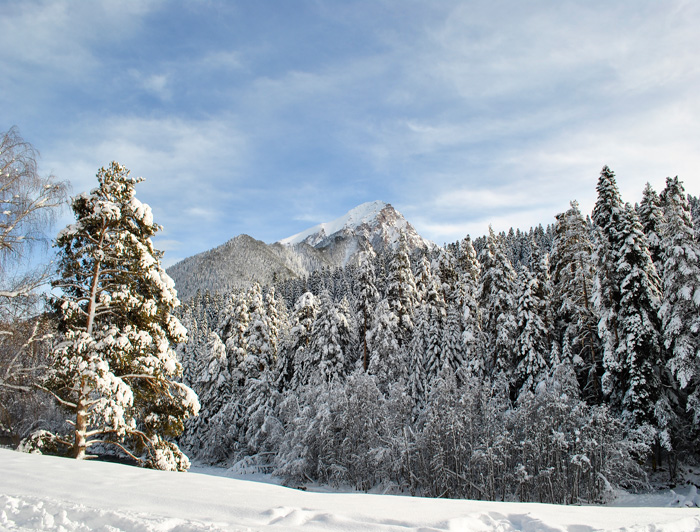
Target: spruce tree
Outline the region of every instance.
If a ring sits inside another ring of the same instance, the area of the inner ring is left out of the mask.
[[[306,384],[311,373],[312,345],[312,328],[318,312],[318,299],[310,292],[306,292],[296,301],[292,317],[292,327],[289,337],[289,345],[286,351],[286,358],[284,366],[280,372],[281,386],[297,389]]]
[[[482,310],[483,322],[483,329],[486,339],[486,358],[483,365],[487,374],[491,374],[498,371],[503,372],[509,379],[513,369],[514,342],[517,326],[515,313],[516,309],[516,274],[502,247],[501,238],[496,236],[490,227],[489,234],[486,241],[486,245],[481,253],[480,262],[482,266],[479,293],[479,303]]]
[[[76,221],[60,232],[55,243],[58,248],[58,277],[53,286],[61,291],[54,301],[62,337],[55,350],[53,362],[43,385],[71,415],[72,434],[57,436],[54,441],[72,446],[71,455],[79,459],[87,457],[89,448],[96,444],[112,445],[151,468],[185,470],[190,463],[171,440],[182,433],[184,421],[199,410],[198,398],[190,388],[178,382],[182,369],[171,346],[186,340],[186,331],[172,312],[179,304],[173,282],[159,263],[162,253],[154,249],[151,239],[160,228],[153,220],[151,209],[135,197],[135,185],[143,179],[129,178],[129,171],[114,161],[109,167],[100,169],[97,174],[99,186],[88,194],[84,193],[71,200]]]
[[[695,239],[688,201],[681,183],[676,177],[667,179],[665,189],[662,195],[666,221],[662,239],[663,261],[663,302],[660,313],[662,320],[663,339],[665,347],[669,350],[668,366],[680,385],[688,394],[687,410],[692,414],[695,427],[700,427],[700,247]]]
[[[598,402],[601,397],[598,367],[601,363],[599,339],[597,328],[598,319],[593,303],[594,267],[592,259],[593,251],[593,244],[587,224],[581,213],[577,202],[572,200],[570,209],[556,216],[550,267],[552,287],[552,310],[556,326],[556,344],[561,346],[560,358],[566,359],[582,370],[581,378],[583,395],[593,402]]]
[[[414,333],[414,337],[419,334],[423,336],[423,362],[425,370],[426,383],[430,385],[431,381],[435,379],[444,367],[451,364],[445,357],[445,346],[443,337],[446,315],[446,307],[439,280],[429,269],[426,283],[424,300],[421,306],[421,320],[425,320]],[[417,352],[413,354],[420,356]]]
[[[376,285],[376,278],[371,255],[367,252],[363,252],[360,259],[360,266],[358,282],[359,288],[359,292],[357,300],[358,308],[358,316],[360,327],[360,338],[362,346],[362,360],[363,368],[366,372],[369,366],[368,333],[372,323],[375,310],[379,300],[379,295]]]
[[[522,266],[518,276],[519,292],[517,307],[517,330],[515,344],[515,371],[513,379],[515,391],[519,394],[523,391],[534,391],[538,383],[544,379],[549,368],[548,360],[550,351],[547,312],[547,301],[544,296],[545,291],[541,285],[542,281],[537,275]]]
[[[624,209],[613,173],[606,165],[601,172],[597,187],[598,198],[593,211],[593,221],[596,227],[596,246],[595,251],[596,281],[594,289],[594,301],[599,319],[598,328],[602,344],[602,358],[604,364],[615,365],[617,358],[616,352],[620,341],[620,333],[618,325],[622,295],[620,289],[623,278],[622,273],[617,270],[619,255],[623,246],[621,231],[621,217]]]
[[[657,425],[654,413],[661,389],[659,368],[662,364],[661,358],[660,325],[658,316],[660,295],[659,280],[646,244],[646,238],[638,218],[631,206],[627,203],[620,217],[620,239],[623,247],[619,250],[616,270],[621,279],[620,290],[621,297],[619,313],[617,317],[619,341],[614,356],[607,356],[604,361],[603,389],[610,398],[611,404],[631,426]]]
[[[399,333],[398,338],[400,345],[406,345],[410,340],[413,327],[413,315],[419,298],[411,265],[406,235],[402,232],[398,247],[388,267],[387,299],[393,312],[399,320]]]
[[[409,370],[404,349],[400,346],[398,338],[400,333],[398,317],[393,313],[387,300],[385,299],[378,304],[367,339],[369,354],[369,373],[376,376],[380,388],[386,392],[392,384],[406,384],[409,374]]]
[[[660,196],[655,192],[649,183],[647,183],[643,192],[643,196],[642,200],[638,206],[637,210],[644,233],[646,236],[647,246],[653,262],[659,276],[663,276],[663,263],[662,240],[664,221],[664,216],[662,204]]]
[[[469,374],[479,377],[483,375],[483,334],[481,328],[481,313],[477,299],[478,295],[481,265],[480,265],[470,238],[466,237],[461,243],[458,259],[459,291],[462,299],[461,306],[463,330],[462,335],[462,355],[464,363],[462,369],[455,372],[458,380],[464,382]]]
[[[319,308],[311,330],[311,354],[308,381],[329,383],[333,381],[344,381],[349,364],[348,360],[350,355],[348,351],[351,341],[351,327],[348,314],[341,313],[333,302],[328,291],[324,290],[319,297]]]

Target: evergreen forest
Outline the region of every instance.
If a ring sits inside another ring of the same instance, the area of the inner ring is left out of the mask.
[[[645,490],[651,474],[672,484],[682,476],[681,465],[697,461],[700,418],[700,201],[686,193],[679,178],[668,178],[663,192],[646,185],[640,204],[624,203],[611,170],[605,166],[599,177],[594,211],[586,216],[575,201],[550,226],[464,239],[431,251],[411,250],[402,238],[395,251],[378,255],[368,249],[359,266],[315,272],[308,277],[224,294],[199,293],[177,311],[190,339],[178,348],[184,383],[199,394],[200,414],[188,420],[178,445],[194,460],[247,472],[273,473],[293,487],[317,482],[358,489],[439,497],[576,503],[606,500],[616,488]]]

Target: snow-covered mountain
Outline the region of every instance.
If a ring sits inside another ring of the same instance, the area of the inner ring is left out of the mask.
[[[293,245],[301,243],[306,243],[315,248],[320,248],[329,246],[339,239],[353,237],[366,239],[376,249],[390,247],[395,248],[401,233],[405,233],[413,247],[425,247],[433,245],[428,241],[422,238],[405,218],[389,204],[381,201],[375,201],[362,204],[354,208],[344,215],[334,221],[320,224],[278,242],[285,245]]]
[[[183,260],[169,268],[168,272],[175,281],[179,297],[184,301],[199,291],[223,292],[233,289],[246,287],[257,281],[262,284],[304,276],[323,268],[343,267],[358,262],[360,253],[371,248],[377,253],[396,249],[401,233],[405,235],[410,249],[431,248],[434,244],[420,236],[406,219],[389,204],[379,201],[359,205],[335,220],[317,225],[273,244],[266,244],[247,235],[240,235],[218,247]]]

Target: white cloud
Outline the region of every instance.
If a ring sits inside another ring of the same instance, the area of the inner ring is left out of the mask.
[[[160,0],[140,0],[115,3],[109,0],[74,1],[66,0],[29,0],[15,1],[9,0],[0,7],[0,56],[5,67],[35,72],[37,67],[50,71],[61,71],[76,77],[97,65],[93,50],[96,43],[104,45],[123,39],[138,29],[142,17],[161,4]]]

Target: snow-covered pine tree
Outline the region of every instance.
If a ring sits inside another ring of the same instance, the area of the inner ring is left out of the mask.
[[[623,279],[622,273],[618,272],[619,254],[623,247],[621,232],[621,218],[624,208],[613,172],[606,165],[601,172],[597,186],[598,196],[593,213],[593,221],[596,227],[594,260],[596,268],[596,273],[593,298],[599,319],[598,329],[602,345],[602,357],[604,364],[616,364],[616,353],[620,340],[620,333],[618,329],[618,321],[622,296],[620,287]],[[608,395],[613,390],[608,390]]]
[[[453,302],[459,301],[460,295],[458,288],[458,283],[459,277],[457,263],[455,257],[449,250],[440,248],[437,252],[437,257],[433,260],[432,269],[437,275],[439,280],[443,298],[447,305]]]
[[[419,298],[411,265],[406,235],[402,233],[400,237],[398,247],[388,267],[387,297],[392,311],[397,317],[399,321],[399,333],[397,337],[400,345],[405,345],[410,341],[413,324],[413,315]]]
[[[324,290],[319,297],[319,308],[311,332],[311,354],[309,374],[307,378],[308,382],[324,382],[328,383],[332,381],[343,382],[349,365],[348,360],[350,356],[348,349],[351,343],[351,327],[348,315],[340,312],[332,300],[329,293]]]
[[[688,396],[687,408],[696,427],[700,427],[700,247],[695,239],[689,207],[682,183],[676,178],[667,178],[666,187],[662,194],[666,221],[663,232],[662,245],[664,265],[663,270],[663,302],[660,313],[662,320],[663,342],[669,352],[668,366],[682,389],[687,390]]]
[[[490,375],[499,371],[505,373],[509,379],[513,369],[514,339],[517,327],[516,316],[516,274],[511,264],[503,250],[500,237],[496,236],[492,228],[489,228],[486,244],[481,253],[480,262],[482,266],[478,299],[483,317],[482,325],[485,336],[485,354],[484,366],[486,374]]]
[[[423,344],[425,349],[423,361],[425,369],[426,386],[430,386],[431,382],[438,376],[445,366],[450,367],[453,362],[446,359],[444,351],[443,333],[446,319],[446,307],[439,279],[434,273],[429,270],[429,274],[424,292],[424,300],[421,306],[421,318],[426,321],[415,331],[414,335],[423,334]]]
[[[171,440],[182,433],[184,421],[199,411],[197,396],[190,388],[178,382],[182,369],[171,346],[186,340],[186,331],[172,312],[179,304],[173,282],[159,263],[162,253],[154,249],[151,239],[160,228],[153,220],[151,209],[136,198],[134,188],[142,179],[129,178],[129,171],[117,162],[97,172],[98,188],[73,198],[72,207],[77,219],[58,234],[58,277],[53,286],[61,291],[55,298],[55,307],[63,336],[54,353],[54,359],[43,385],[71,415],[72,434],[55,436],[54,441],[71,447],[70,454],[77,459],[87,458],[89,448],[96,444],[112,445],[149,467],[182,470],[189,468],[189,460]]]
[[[463,372],[465,364],[462,337],[464,329],[462,304],[464,299],[463,287],[458,271],[457,262],[452,252],[446,249],[440,249],[436,258],[433,262],[433,271],[437,274],[440,285],[442,298],[445,310],[442,326],[442,368],[449,367],[453,375]]]
[[[399,324],[397,316],[393,313],[387,300],[383,299],[379,303],[374,314],[373,321],[367,336],[369,355],[369,373],[376,376],[378,385],[385,394],[392,384],[406,385],[409,374],[409,369],[404,350],[399,344],[398,338],[399,332]]]
[[[541,281],[536,274],[525,268],[521,267],[518,277],[517,330],[515,342],[515,371],[513,377],[513,385],[517,395],[525,391],[534,391],[539,382],[547,375],[549,369],[548,358],[550,350],[548,338],[549,334],[547,314],[547,302],[543,297],[544,291],[540,285]]]
[[[319,304],[317,298],[310,292],[306,292],[296,301],[292,317],[292,328],[289,335],[289,341],[283,366],[280,372],[281,388],[288,388],[297,389],[306,384],[311,372],[311,356],[312,328],[316,318]]]
[[[481,315],[477,300],[481,267],[478,261],[471,239],[467,236],[460,244],[460,253],[458,257],[459,291],[462,299],[461,306],[463,328],[462,339],[462,353],[464,364],[461,371],[455,371],[459,382],[465,382],[467,374],[483,377],[483,337],[481,329]]]
[[[374,312],[377,306],[379,299],[379,295],[376,285],[376,278],[372,258],[368,251],[361,254],[358,282],[359,288],[359,292],[357,300],[360,341],[362,345],[362,361],[364,370],[367,371],[369,366],[369,354],[367,338],[370,327],[373,321]]]
[[[277,434],[281,429],[274,419],[274,413],[278,400],[278,392],[275,385],[279,379],[277,372],[280,368],[277,362],[278,352],[279,326],[273,287],[263,299],[261,287],[255,282],[248,294],[250,320],[246,334],[247,353],[241,368],[245,379],[244,385],[235,401],[243,404],[245,408],[245,417],[241,420],[242,426],[240,439],[244,440],[244,452],[247,457],[254,457],[257,467],[263,467],[269,464],[271,457],[271,446],[278,439]]]
[[[419,306],[427,300],[427,294],[433,279],[432,267],[430,262],[424,254],[417,265],[415,277],[415,283],[417,295],[417,302]]]
[[[583,374],[578,378],[582,383],[583,396],[592,402],[598,402],[601,398],[598,367],[601,362],[599,340],[597,328],[598,318],[593,305],[594,268],[592,260],[593,245],[587,223],[581,213],[577,202],[572,200],[570,209],[556,216],[552,253],[550,259],[550,267],[552,286],[552,302],[554,318],[556,322],[556,344],[561,346],[560,358],[569,360]]]
[[[642,200],[637,207],[637,212],[639,216],[647,242],[647,246],[653,262],[659,276],[663,276],[663,266],[661,242],[663,233],[664,219],[664,215],[660,197],[654,190],[648,182],[644,188]]]
[[[618,258],[616,270],[621,279],[620,290],[621,297],[617,320],[619,342],[614,354],[608,353],[604,360],[603,391],[608,396],[612,407],[621,414],[626,423],[633,427],[640,427],[644,425],[656,426],[655,409],[661,390],[659,368],[662,364],[661,352],[659,312],[660,282],[647,247],[642,227],[637,215],[630,204],[626,204],[620,216],[619,230],[622,247],[617,254]]]
[[[195,363],[197,373],[189,383],[196,392],[199,398],[201,408],[198,416],[187,421],[183,435],[179,439],[180,444],[193,458],[208,460],[212,459],[212,449],[208,441],[211,435],[212,425],[212,419],[230,399],[233,393],[234,381],[229,371],[227,355],[225,346],[219,337],[215,332],[209,332],[205,341],[191,335],[188,343],[197,342],[192,347],[194,356],[187,362],[183,361],[183,365]]]
[[[277,354],[277,330],[273,331],[270,325],[266,306],[263,300],[262,289],[258,283],[254,283],[248,293],[247,299],[249,303],[248,315],[250,316],[250,321],[244,335],[247,348],[243,364],[246,377],[257,377],[259,372],[268,371],[275,365]]]
[[[232,372],[242,364],[248,351],[247,338],[246,332],[249,326],[251,317],[249,311],[250,304],[247,294],[241,294],[233,292],[228,295],[224,308],[218,318],[217,333],[226,346],[229,368]]]

